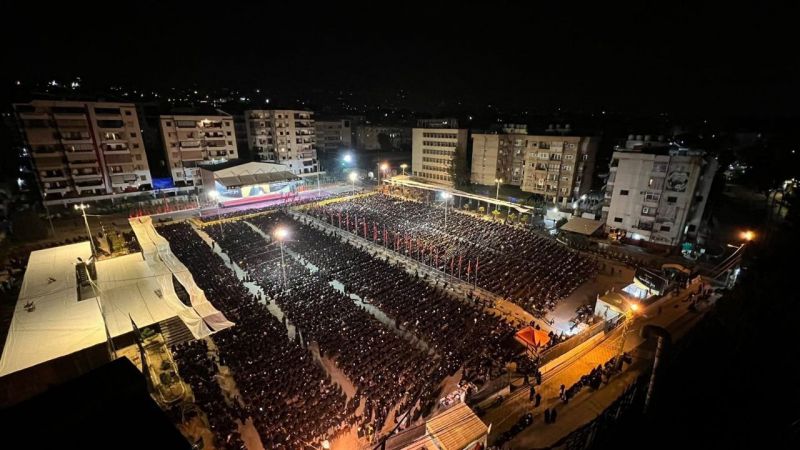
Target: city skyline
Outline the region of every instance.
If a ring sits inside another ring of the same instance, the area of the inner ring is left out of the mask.
[[[336,14],[324,6],[310,10],[260,5],[208,11],[147,1],[136,8],[113,16],[132,33],[122,33],[111,26],[108,33],[94,27],[73,27],[67,34],[58,30],[65,21],[93,18],[98,12],[73,5],[34,11],[25,6],[11,5],[7,16],[19,18],[3,31],[14,44],[9,50],[11,70],[4,71],[3,90],[12,91],[16,80],[81,78],[94,86],[130,85],[145,89],[195,86],[268,92],[285,99],[327,95],[351,96],[355,103],[386,104],[393,101],[401,107],[435,113],[437,109],[493,107],[503,110],[610,112],[773,116],[795,115],[793,105],[798,97],[798,63],[788,56],[793,45],[789,28],[780,23],[792,15],[781,11],[736,9],[722,11],[711,8],[649,10],[642,5],[616,10],[594,6],[572,11],[505,4],[491,8],[458,9],[441,6],[410,7],[382,13],[371,8],[343,8]],[[222,38],[208,30],[223,30]]]

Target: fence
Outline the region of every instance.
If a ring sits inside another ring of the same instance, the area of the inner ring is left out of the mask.
[[[541,356],[541,365],[546,364],[566,354],[604,330],[606,327],[606,320],[601,320],[586,329],[562,342],[544,351]]]

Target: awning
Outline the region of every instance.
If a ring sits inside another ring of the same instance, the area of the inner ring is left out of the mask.
[[[573,217],[558,230],[563,231],[570,232],[588,236],[592,235],[600,229],[603,225],[602,221],[595,220],[579,217]]]

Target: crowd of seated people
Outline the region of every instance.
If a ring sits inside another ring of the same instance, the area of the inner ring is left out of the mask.
[[[167,239],[174,254],[186,265],[209,300],[236,325],[212,335],[218,349],[219,365],[229,367],[241,396],[239,400],[243,405],[241,411],[231,405],[230,415],[241,420],[251,416],[264,448],[275,449],[317,448],[322,440],[332,438],[344,427],[346,415],[346,397],[341,390],[310,357],[306,349],[288,338],[285,326],[269,312],[266,306],[255,294],[251,293],[225,264],[222,258],[212,250],[187,223],[177,223],[158,227],[158,232]],[[192,368],[185,375],[183,367],[195,367],[199,358],[197,354],[178,347],[176,354],[180,374],[195,389],[206,391],[216,371],[214,366],[200,359],[199,365],[207,368],[202,380],[191,376]],[[215,432],[218,443],[227,442],[235,431],[229,421],[217,422]],[[210,416],[219,411],[211,407]]]
[[[243,449],[244,445],[237,430],[236,418],[243,419],[243,412],[237,403],[233,403],[229,406],[225,401],[223,393],[215,377],[218,372],[217,364],[210,355],[206,341],[198,340],[172,346],[172,352],[183,380],[191,386],[195,402],[207,416],[210,428],[217,438],[217,447],[224,449]]]
[[[477,264],[477,285],[516,303],[540,317],[554,308],[558,300],[567,296],[597,271],[596,264],[593,260],[522,227],[509,226],[499,222],[485,220],[453,211],[448,215],[446,228],[443,209],[382,194],[369,196],[307,208],[309,215],[416,258],[438,269],[474,283]]]
[[[265,252],[266,243],[263,237],[243,222],[224,223],[224,238],[218,227],[207,227],[206,231],[218,242],[222,249],[262,287],[270,299],[274,300],[292,324],[305,346],[314,341],[318,346],[320,354],[333,360],[352,383],[357,391],[346,407],[350,426],[368,427],[379,431],[399,415],[409,412],[418,417],[424,409],[436,401],[440,381],[448,375],[439,355],[426,352],[412,345],[352,300],[349,296],[333,287],[322,270],[312,273],[303,265],[288,257],[284,259],[288,283],[284,290],[279,251],[275,246]],[[362,412],[357,418],[351,415],[357,410]]]
[[[249,219],[265,233],[269,233],[281,224],[291,229],[294,238],[286,244],[310,263],[324,271],[325,275],[342,283],[348,293],[354,293],[367,302],[373,304],[394,320],[397,327],[409,331],[431,345],[443,358],[447,372],[453,372],[463,365],[466,372],[480,379],[468,379],[479,383],[486,378],[496,376],[506,360],[511,357],[509,347],[501,345],[514,333],[514,328],[502,319],[471,303],[467,303],[447,293],[445,284],[434,284],[371,254],[364,249],[354,247],[329,234],[302,223],[292,220],[284,213]]]

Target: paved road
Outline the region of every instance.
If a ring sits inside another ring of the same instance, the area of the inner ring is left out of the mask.
[[[524,414],[529,411],[534,413],[534,423],[509,443],[514,448],[539,448],[551,445],[565,435],[591,420],[618,396],[638,375],[649,367],[650,361],[634,353],[645,341],[639,336],[643,325],[652,324],[678,331],[687,329],[701,317],[699,313],[688,312],[688,302],[684,302],[690,292],[685,290],[680,296],[663,298],[643,311],[641,316],[631,325],[625,343],[625,351],[633,353],[635,360],[633,365],[607,385],[592,393],[586,388],[566,405],[558,399],[561,384],[569,387],[599,364],[603,364],[617,353],[621,334],[620,327],[610,333],[595,347],[545,376],[541,386],[535,387],[542,396],[541,406],[533,409],[533,403],[528,400],[529,388],[516,390],[500,407],[488,411],[482,418],[487,424],[492,423],[491,442],[508,429]],[[559,411],[557,425],[544,425],[543,410],[554,407]]]

